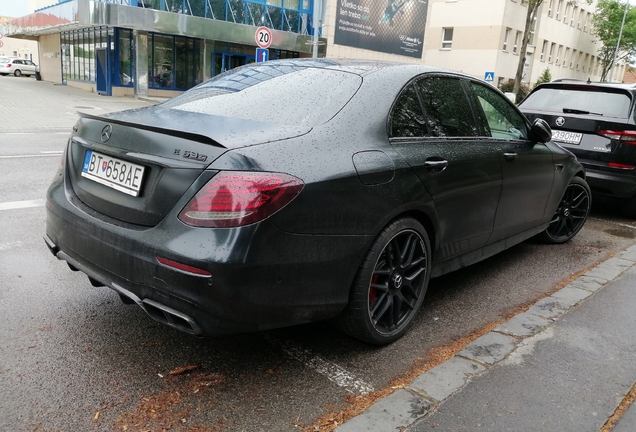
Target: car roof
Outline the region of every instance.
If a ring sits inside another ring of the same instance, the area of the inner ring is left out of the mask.
[[[354,73],[363,76],[378,73],[389,73],[396,70],[411,70],[413,74],[430,72],[449,73],[463,75],[469,78],[469,75],[447,69],[418,64],[384,61],[355,59],[333,58],[301,58],[297,59],[292,59],[276,60],[265,63],[253,63],[248,66],[255,67],[259,67],[259,65],[277,65],[298,66],[319,68],[337,70]]]

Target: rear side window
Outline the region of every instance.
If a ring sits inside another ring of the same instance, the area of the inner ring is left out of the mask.
[[[520,106],[524,109],[531,110],[533,109],[563,113],[569,110],[581,111],[585,113],[600,115],[604,117],[628,118],[630,114],[629,108],[631,103],[631,98],[625,93],[621,93],[601,91],[595,91],[573,88],[541,88],[529,96]]]
[[[425,77],[415,82],[421,99],[431,137],[473,137],[478,135],[478,131],[470,104],[462,86],[460,79],[449,77]]]
[[[391,118],[391,137],[422,137],[428,135],[426,124],[418,97],[414,87],[411,83],[400,95],[396,101]]]

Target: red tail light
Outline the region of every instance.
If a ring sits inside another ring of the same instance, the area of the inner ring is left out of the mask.
[[[636,145],[636,131],[634,130],[617,131],[607,130],[599,130],[598,134],[606,137],[612,139],[618,140],[622,143],[632,145]]]
[[[238,172],[224,171],[219,173],[214,177],[196,194],[179,214],[179,219],[186,224],[197,227],[212,227],[223,228],[243,226],[260,221],[270,216],[291,202],[300,192],[304,186],[303,182],[297,178],[286,174],[258,172]]]
[[[7,63],[6,67],[9,68],[13,65],[11,63]]]

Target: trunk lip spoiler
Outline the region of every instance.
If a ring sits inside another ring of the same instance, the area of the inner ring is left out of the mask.
[[[222,145],[216,141],[209,137],[204,135],[195,133],[149,125],[141,123],[134,123],[123,120],[110,118],[109,117],[96,115],[80,112],[78,112],[79,117],[82,118],[120,125],[162,134],[195,141],[206,144],[212,145],[219,148],[228,149],[227,147]]]

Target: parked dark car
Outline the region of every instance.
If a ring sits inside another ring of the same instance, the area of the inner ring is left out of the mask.
[[[563,81],[543,84],[535,88],[520,104],[521,111],[531,120],[541,118],[547,121],[552,128],[554,141],[574,153],[585,168],[589,185],[594,195],[620,199],[624,210],[632,217],[636,217],[636,87],[632,84],[621,84],[570,82]]]
[[[531,124],[497,89],[466,75],[424,66],[390,63],[304,59],[254,64],[229,71],[159,106],[99,116],[83,114],[74,127],[61,166],[47,194],[47,224],[45,240],[51,251],[75,270],[84,271],[94,286],[105,285],[118,292],[124,302],[138,304],[154,319],[192,335],[258,330],[331,319],[352,336],[377,344],[389,343],[402,335],[422,304],[429,279],[481,260],[538,234],[549,243],[567,242],[581,229],[588,215],[590,196],[583,169],[571,153],[550,142],[550,129],[542,119]]]

